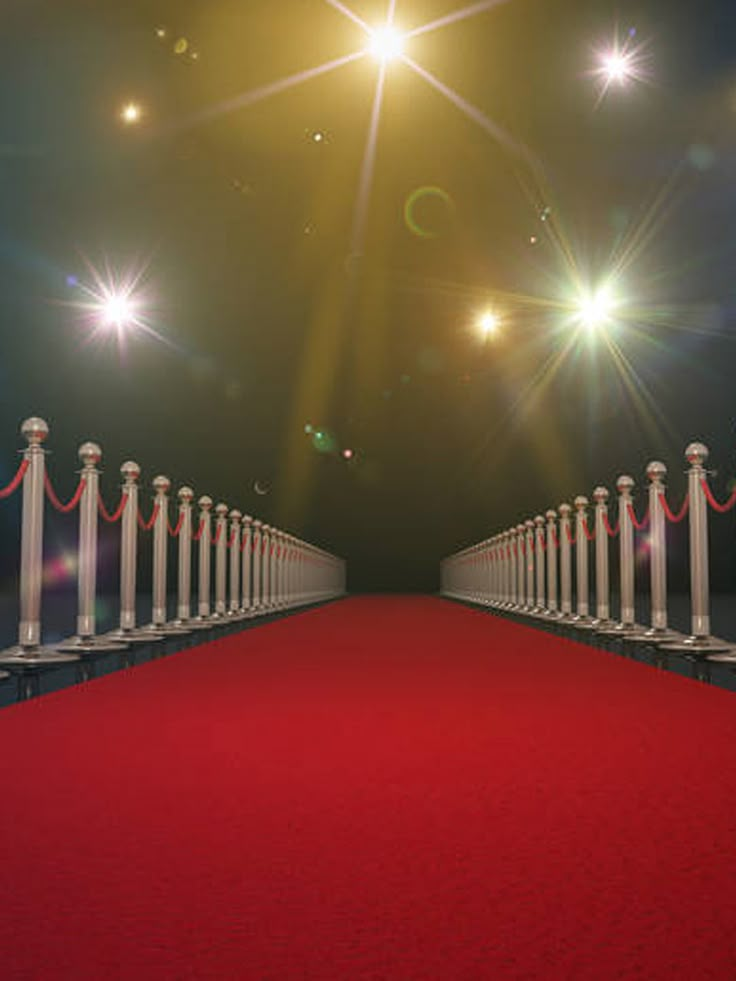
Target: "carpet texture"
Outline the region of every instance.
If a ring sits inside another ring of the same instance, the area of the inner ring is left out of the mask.
[[[736,695],[430,597],[357,597],[4,710],[0,715],[0,978],[9,979],[165,978],[324,979],[546,979],[733,979],[736,967]]]

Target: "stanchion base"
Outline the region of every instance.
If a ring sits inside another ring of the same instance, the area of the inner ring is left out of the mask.
[[[127,644],[113,641],[101,636],[88,637],[84,638],[76,636],[63,641],[59,645],[54,645],[54,649],[63,653],[75,653],[81,656],[87,655],[119,652],[127,650]]]
[[[114,642],[118,641],[125,644],[130,645],[153,643],[164,640],[163,634],[142,628],[135,628],[128,630],[117,629],[103,636]]]
[[[152,623],[143,628],[147,631],[158,634],[162,639],[171,636],[184,636],[189,634],[192,630],[188,626],[175,624],[174,622],[170,622],[163,624],[156,624]]]
[[[79,655],[75,654],[58,653],[56,649],[40,647],[29,650],[16,646],[0,652],[0,665],[27,670],[39,669],[57,664],[72,663],[79,660]]]
[[[732,648],[730,654],[729,652],[723,653],[718,653],[707,656],[707,660],[714,663],[718,663],[736,665],[736,649]]]
[[[11,677],[11,676],[10,672],[0,671],[0,681],[4,680]]]
[[[186,630],[191,632],[196,631],[200,631],[211,630],[213,625],[209,619],[201,618],[203,619],[195,618],[187,621],[182,621],[181,624]]]
[[[705,637],[690,636],[678,641],[659,645],[659,649],[666,652],[690,654],[696,657],[701,657],[711,659],[709,655],[732,654],[735,650],[734,645],[709,636]]]
[[[596,629],[596,633],[601,637],[614,638],[623,638],[630,635],[643,633],[646,628],[640,624],[629,624],[615,623],[611,627]]]
[[[634,632],[625,634],[622,638],[624,643],[641,644],[649,645],[657,647],[667,643],[676,643],[684,641],[685,635],[673,630],[651,628],[640,632]]]

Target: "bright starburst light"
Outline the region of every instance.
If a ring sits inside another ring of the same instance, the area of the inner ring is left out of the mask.
[[[140,104],[133,102],[129,102],[123,106],[120,112],[120,118],[125,125],[130,126],[135,125],[141,121],[142,115],[142,110]]]
[[[490,310],[485,312],[478,318],[477,327],[479,333],[485,340],[497,334],[500,325],[498,315]]]
[[[603,329],[611,323],[616,305],[615,299],[612,295],[610,287],[606,285],[591,291],[584,291],[578,298],[576,304],[576,321],[589,332],[593,332]]]
[[[613,43],[595,50],[596,66],[590,73],[598,80],[599,90],[597,104],[598,106],[612,87],[625,88],[634,82],[650,81],[650,74],[645,56],[643,44],[633,44],[634,33],[630,33],[622,44],[616,36]]]
[[[397,59],[403,54],[404,46],[404,35],[390,23],[373,31],[366,49],[378,60],[385,63]]]

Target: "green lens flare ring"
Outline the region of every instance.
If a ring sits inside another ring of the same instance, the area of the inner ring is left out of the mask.
[[[404,206],[404,221],[411,232],[421,238],[432,239],[438,237],[439,233],[422,227],[414,217],[414,208],[417,203],[426,198],[436,198],[442,201],[450,210],[454,211],[454,203],[448,193],[439,186],[424,186],[416,189],[407,197]]]

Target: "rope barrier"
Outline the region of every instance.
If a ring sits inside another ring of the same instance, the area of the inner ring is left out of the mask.
[[[192,536],[192,540],[195,542],[199,542],[202,536],[206,523],[206,519],[202,518],[200,521],[199,527],[197,533]]]
[[[618,535],[620,528],[620,518],[616,523],[615,527],[612,528],[610,524],[609,518],[607,513],[603,513],[603,522],[606,532],[612,539]]]
[[[722,504],[716,500],[706,480],[703,478],[700,482],[709,505],[718,513],[725,513],[731,510],[736,504],[736,490],[735,488],[728,500]]]
[[[98,493],[98,506],[99,512],[103,519],[110,523],[116,523],[121,517],[127,505],[129,497],[127,492],[123,491],[121,495],[121,500],[116,510],[112,513],[108,512],[104,504],[101,494]]]
[[[668,504],[664,491],[660,495],[660,499],[664,513],[668,520],[672,523],[678,523],[683,520],[687,513],[689,508],[689,492],[685,497],[681,509],[677,514],[673,513]]]
[[[627,503],[627,513],[632,524],[637,531],[641,531],[645,530],[649,523],[650,517],[650,509],[648,508],[640,523],[637,519],[632,503]]]
[[[171,524],[167,518],[167,523],[169,534],[174,538],[178,537],[182,529],[185,517],[185,512],[180,510],[178,522],[173,529]]]
[[[61,513],[69,513],[79,504],[86,485],[85,477],[81,477],[73,496],[67,504],[63,504],[58,497],[55,492],[47,472],[44,472],[44,484],[47,496],[53,507]]]
[[[223,525],[222,523],[218,523],[216,531],[211,543],[213,547],[218,545],[221,537]]]
[[[144,531],[150,531],[154,526],[160,511],[160,503],[155,503],[151,517],[148,522],[145,522],[142,517],[140,511],[138,512],[137,519],[139,527]]]
[[[248,546],[249,542],[249,535],[244,534],[240,545],[240,549],[241,553],[245,551]]]
[[[592,543],[595,539],[595,531],[591,532],[588,528],[587,521],[584,517],[581,522],[583,531],[587,540]]]
[[[227,544],[227,549],[232,549],[236,539],[238,533],[237,529],[234,529],[231,534],[230,538]]]
[[[11,496],[21,483],[29,466],[29,462],[27,459],[23,459],[20,464],[18,469],[14,477],[6,487],[0,490],[0,499],[5,499]]]

